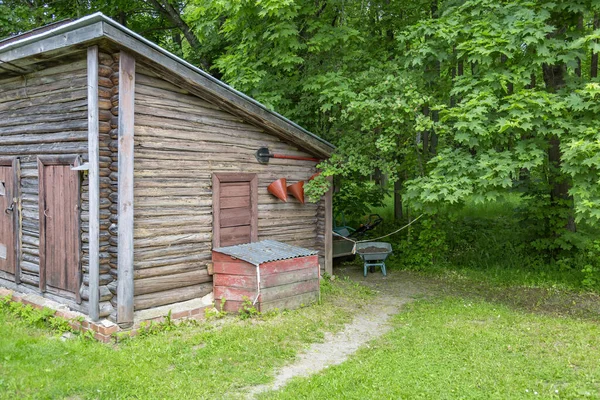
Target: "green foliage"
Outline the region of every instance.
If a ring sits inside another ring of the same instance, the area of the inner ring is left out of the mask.
[[[19,318],[27,324],[31,326],[48,328],[57,333],[58,334],[62,334],[66,332],[75,332],[71,327],[69,323],[66,319],[55,316],[56,311],[45,307],[41,309],[34,308],[30,305],[25,305],[21,303],[11,301],[11,296],[0,298],[0,310],[1,310]]]
[[[584,277],[581,284],[587,289],[598,290],[600,287],[600,240],[594,240],[589,245],[582,257],[583,259],[578,263],[584,265],[581,271]]]
[[[459,206],[448,206],[439,210],[437,214],[424,216],[407,230],[387,238],[393,244],[394,254],[386,263],[389,267],[420,271],[453,278],[460,277],[477,281],[493,282],[494,284],[533,287],[559,287],[577,290],[600,292],[600,253],[597,239],[598,231],[581,223],[582,235],[572,235],[569,242],[551,241],[544,243],[540,240],[546,230],[544,214],[535,212],[529,200],[523,198],[516,192],[494,203],[480,203],[471,198]],[[401,224],[385,222],[374,235],[386,233],[398,228]],[[548,243],[562,242],[565,249],[553,256],[547,250]],[[375,209],[382,215],[389,215],[392,205],[388,198],[387,209]]]
[[[228,314],[224,309],[226,299],[222,297],[220,307],[218,310],[216,307],[209,307],[205,308],[205,317],[207,320],[218,319],[224,318],[224,317],[228,315]]]
[[[390,238],[393,244],[394,251],[397,251],[401,256],[398,260],[398,264],[407,269],[421,271],[432,267],[434,264],[442,262],[447,259],[448,246],[447,233],[443,228],[447,227],[438,222],[439,217],[435,215],[429,215],[422,218],[414,225],[411,226],[406,236],[402,235]],[[394,229],[393,225],[387,229]]]
[[[171,315],[171,311],[170,309],[166,316],[159,321],[145,321],[141,323],[138,329],[138,335],[141,337],[145,337],[165,332],[173,331],[177,329],[179,325],[190,324],[195,325],[197,321],[191,320],[179,321],[177,324],[172,320]]]
[[[252,318],[260,316],[261,314],[255,307],[251,300],[248,298],[244,296],[243,298],[243,302],[238,314],[239,318],[243,320]]]

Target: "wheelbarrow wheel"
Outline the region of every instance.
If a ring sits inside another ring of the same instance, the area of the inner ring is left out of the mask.
[[[370,266],[370,272],[373,273],[375,272],[375,266]]]

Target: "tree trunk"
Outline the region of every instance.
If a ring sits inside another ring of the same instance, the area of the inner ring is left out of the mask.
[[[154,7],[158,11],[162,14],[181,31],[185,38],[193,49],[198,50],[202,47],[198,39],[187,24],[181,17],[180,11],[175,9],[169,0],[148,0]],[[201,66],[205,71],[209,71],[212,67],[208,61],[204,59],[200,61]]]
[[[402,220],[403,216],[402,201],[401,189],[402,191],[402,182],[399,177],[398,180],[394,182],[394,218],[397,222],[398,221]]]
[[[554,211],[550,217],[561,217],[565,214],[564,228],[572,232],[576,231],[573,209],[573,199],[568,192],[571,186],[570,178],[561,171],[561,162],[562,156],[560,148],[560,138],[556,135],[549,137],[548,148],[548,154],[549,166],[548,181],[551,189],[550,194],[551,207]],[[565,86],[566,66],[563,62],[553,65],[543,64],[543,75],[547,90],[550,92],[555,92]],[[559,236],[560,232],[554,232],[555,236]]]
[[[591,78],[596,78],[598,74],[598,53],[592,51],[590,73]],[[598,29],[600,27],[600,23],[597,12],[594,15],[593,26],[594,30]]]

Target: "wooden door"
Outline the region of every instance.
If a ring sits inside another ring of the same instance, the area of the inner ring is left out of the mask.
[[[80,269],[79,265],[80,251],[79,214],[79,177],[78,172],[72,170],[72,164],[65,160],[58,159],[38,160],[39,171],[40,241],[40,286],[41,290],[57,291],[60,295],[71,294],[78,298],[80,281]]]
[[[15,215],[17,211],[16,203],[17,197],[15,186],[15,173],[13,164],[9,161],[0,163],[0,270],[10,274],[15,275],[16,269],[16,254]]]
[[[257,241],[257,179],[256,174],[214,174],[213,179],[213,247],[222,247]]]

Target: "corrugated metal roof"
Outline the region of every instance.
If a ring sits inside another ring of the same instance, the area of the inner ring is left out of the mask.
[[[308,249],[272,240],[263,240],[263,241],[213,249],[214,251],[232,256],[255,265],[273,261],[302,257],[318,254],[318,251]]]

